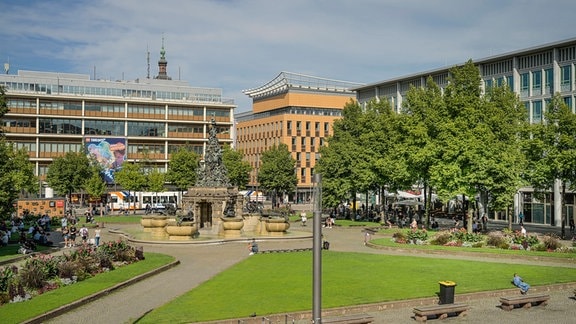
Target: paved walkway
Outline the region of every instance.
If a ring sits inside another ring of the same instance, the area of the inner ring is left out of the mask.
[[[180,260],[181,264],[159,274],[136,283],[51,320],[45,323],[84,323],[89,322],[112,323],[131,323],[150,311],[194,288],[227,268],[248,257],[246,241],[220,244],[191,245],[139,244],[144,246],[144,251],[170,254]],[[456,295],[456,303],[462,298],[470,299],[469,303],[472,307],[468,316],[461,318],[450,318],[445,321],[452,323],[487,323],[491,322],[514,323],[552,322],[557,323],[573,323],[576,318],[576,301],[570,298],[576,285],[563,285],[563,290],[554,289],[550,291],[551,299],[549,306],[508,312],[498,309],[498,298],[488,294]],[[324,235],[331,244],[329,249],[339,251],[386,254],[399,254],[416,253],[408,250],[375,249],[364,245],[364,235],[360,228],[336,228],[324,229]],[[404,303],[400,302],[385,304],[386,310],[375,310],[368,306],[365,312],[373,316],[376,323],[414,323],[412,311],[413,303],[431,304],[431,298]],[[284,241],[264,241],[259,244],[261,250],[296,248],[310,248],[313,240],[307,239]],[[502,262],[502,257],[455,255],[443,254],[441,258],[452,258],[478,260],[489,262]],[[102,231],[102,241],[117,239],[117,234],[110,233],[111,227],[122,229],[123,226],[111,225]],[[576,268],[576,259],[571,262],[538,262],[544,264]],[[296,223],[290,228],[295,231],[311,232],[312,226],[302,227]],[[504,261],[508,263],[533,264],[534,260],[515,259]],[[262,317],[252,319],[251,323],[265,323]],[[438,257],[438,255],[419,253],[423,257]],[[295,323],[311,323],[308,319],[295,321]],[[281,321],[276,320],[269,323],[284,323],[284,317]],[[238,319],[228,323],[239,323]],[[536,287],[535,292],[540,288]]]

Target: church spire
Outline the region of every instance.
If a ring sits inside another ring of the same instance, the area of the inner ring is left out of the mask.
[[[157,77],[155,79],[170,80],[172,78],[167,75],[167,61],[165,57],[166,52],[164,46],[164,35],[162,38],[162,45],[160,53],[161,56],[159,61],[158,62],[159,72]]]

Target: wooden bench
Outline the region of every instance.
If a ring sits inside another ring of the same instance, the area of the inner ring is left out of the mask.
[[[544,294],[535,294],[531,295],[527,294],[523,295],[504,297],[500,297],[501,307],[503,309],[509,311],[515,308],[516,305],[523,308],[529,308],[533,305],[547,305],[549,298],[550,300],[550,295]]]
[[[323,318],[321,322],[324,324],[327,323],[331,323],[354,324],[366,324],[373,323],[375,319],[371,316],[367,314],[353,314],[351,315],[347,315],[338,317],[328,318]]]
[[[414,307],[413,311],[415,315],[415,319],[420,322],[426,322],[430,316],[434,316],[440,319],[445,319],[451,314],[455,314],[458,316],[465,316],[470,307],[466,304],[458,303],[451,304],[445,304],[426,306]]]

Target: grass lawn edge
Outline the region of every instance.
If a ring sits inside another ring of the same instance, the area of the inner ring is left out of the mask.
[[[117,290],[133,284],[152,276],[172,268],[180,264],[180,260],[174,260],[159,267],[136,276],[124,281],[116,283],[114,285],[78,299],[50,310],[43,312],[42,314],[27,318],[21,321],[21,323],[41,323],[49,319],[56,317],[81,306],[83,306],[92,301],[96,300]]]

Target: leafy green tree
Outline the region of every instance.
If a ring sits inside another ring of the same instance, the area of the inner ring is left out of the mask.
[[[249,175],[252,169],[252,168],[249,162],[243,160],[243,155],[242,153],[231,148],[230,145],[225,145],[223,151],[222,161],[227,170],[228,177],[232,185],[237,186],[241,190],[245,189],[249,181]]]
[[[71,194],[84,188],[85,182],[92,174],[89,158],[83,153],[69,152],[62,156],[54,159],[54,160],[50,165],[46,176],[46,180],[49,186],[53,188],[59,195],[67,195],[69,199]]]
[[[471,213],[476,194],[484,192],[490,193],[497,208],[511,203],[513,195],[521,185],[521,174],[524,167],[522,163],[520,136],[522,128],[526,121],[523,108],[515,95],[506,87],[491,90],[485,97],[481,96],[481,81],[478,68],[469,60],[464,66],[454,68],[450,70],[451,75],[450,82],[445,91],[444,100],[446,109],[438,139],[441,144],[438,162],[430,168],[431,180],[440,196],[447,199],[460,195],[468,196],[468,230],[471,230]]]
[[[295,161],[292,157],[288,149],[287,145],[283,144],[279,145],[275,145],[263,152],[261,159],[261,165],[258,174],[258,181],[261,186],[273,194],[273,206],[276,206],[277,195],[280,193],[293,193],[297,184],[297,178],[295,172]]]
[[[199,162],[199,156],[188,147],[181,147],[177,152],[172,153],[166,175],[166,180],[176,186],[180,191],[184,191],[191,187],[195,184],[197,175],[197,170]]]
[[[84,185],[84,189],[92,200],[99,199],[105,194],[107,190],[107,186],[105,181],[102,176],[101,169],[95,166],[92,166],[90,179],[89,177]],[[102,207],[101,210],[102,213]]]
[[[559,94],[555,94],[547,106],[544,122],[531,125],[529,130],[530,140],[526,142],[525,152],[528,158],[529,166],[526,170],[526,177],[538,192],[548,191],[550,188],[554,188],[554,181],[560,180],[562,190],[561,199],[562,212],[564,209],[564,192],[567,187],[572,190],[576,190],[576,115],[572,113]],[[558,215],[561,222],[561,235],[565,237],[566,214]]]
[[[401,129],[400,133],[404,135],[395,150],[404,156],[397,159],[405,162],[407,171],[410,175],[411,183],[420,183],[424,190],[424,203],[426,224],[430,225],[430,207],[431,193],[434,187],[431,181],[431,169],[435,164],[439,163],[441,143],[439,136],[447,119],[446,108],[440,87],[429,76],[425,87],[414,87],[410,88],[403,103]]]
[[[9,111],[6,100],[5,94],[5,90],[3,86],[0,86],[0,119]],[[3,133],[3,127],[4,126],[0,125],[0,136],[1,138],[4,134]]]
[[[342,112],[343,118],[336,120],[333,124],[333,134],[325,140],[327,145],[320,148],[321,157],[315,167],[315,172],[322,174],[322,201],[324,206],[337,206],[342,200],[350,198],[355,202],[356,194],[360,185],[357,178],[353,175],[358,165],[358,157],[362,149],[362,144],[360,140],[363,130],[361,126],[362,118],[362,109],[358,103],[354,101],[349,101],[344,107]],[[365,179],[370,177],[370,174],[360,177]]]
[[[162,192],[165,191],[165,174],[161,172],[156,168],[154,168],[146,175],[147,179],[147,190],[156,194],[156,196],[158,192]]]
[[[147,180],[146,176],[142,171],[141,165],[138,163],[123,163],[122,167],[119,171],[115,173],[115,182],[121,186],[130,193],[132,192],[141,191],[145,188],[147,184]],[[134,213],[136,213],[136,202],[137,201],[133,200]]]
[[[33,166],[28,159],[28,155],[25,149],[15,150],[10,143],[6,143],[4,139],[0,137],[0,219],[9,219],[10,213],[14,211],[13,203],[18,197],[18,195],[21,191],[36,192],[38,183],[37,179],[34,175]]]

